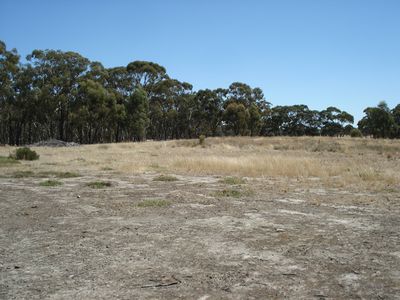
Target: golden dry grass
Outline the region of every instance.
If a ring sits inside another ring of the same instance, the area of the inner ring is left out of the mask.
[[[40,160],[14,165],[7,165],[0,168],[0,172],[5,174],[16,171],[33,170],[37,172],[72,172],[84,175],[93,173],[112,172],[126,174],[149,172],[168,174],[214,175],[256,177],[282,177],[299,178],[318,177],[328,183],[335,181],[338,185],[367,183],[365,184],[397,185],[400,181],[398,171],[400,167],[400,140],[384,140],[314,137],[227,137],[225,138],[207,138],[204,147],[199,146],[197,140],[162,141],[150,141],[142,143],[129,143],[94,145],[66,148],[33,147],[40,155]],[[7,156],[15,147],[0,147],[0,155]]]

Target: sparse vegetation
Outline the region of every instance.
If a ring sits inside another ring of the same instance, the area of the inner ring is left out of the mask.
[[[112,186],[111,182],[103,181],[94,181],[96,182],[91,182],[87,183],[87,186],[95,189],[100,189],[108,187],[111,187]]]
[[[7,168],[3,177],[65,178],[79,176],[79,174],[95,172],[103,168],[109,168],[119,174],[140,174],[152,169],[164,175],[155,175],[153,181],[173,182],[180,178],[176,175],[216,175],[236,178],[251,177],[281,177],[299,179],[313,177],[322,179],[326,182],[349,182],[362,185],[368,184],[367,188],[373,188],[377,185],[390,184],[400,180],[398,171],[400,160],[400,142],[396,140],[363,139],[316,137],[273,137],[267,138],[253,137],[227,137],[219,138],[209,137],[207,141],[207,148],[191,147],[192,142],[198,145],[198,140],[185,140],[121,144],[111,145],[108,151],[100,151],[97,145],[88,145],[77,148],[41,148],[43,155],[39,161],[35,163],[35,169],[22,168],[21,164],[10,162],[6,159]],[[373,181],[363,180],[369,176],[358,174],[370,169],[375,170],[380,174]],[[221,184],[237,184],[236,179],[227,179],[221,178]],[[0,148],[0,155],[7,156],[10,152],[10,147]],[[58,171],[62,167],[68,168],[66,170]],[[274,149],[289,149],[284,151]],[[58,168],[52,167],[55,163]]]
[[[11,157],[8,157],[0,156],[0,167],[4,167],[12,165],[19,164],[20,162]]]
[[[338,142],[322,143],[319,141],[312,149],[313,152],[342,152],[343,150],[341,146]]]
[[[178,181],[178,178],[174,176],[170,175],[160,175],[156,177],[152,180],[155,181],[165,181],[167,182]]]
[[[246,182],[246,180],[240,177],[226,177],[222,179],[221,178],[220,182],[225,184],[234,185],[238,185],[245,184]]]
[[[51,177],[53,176],[59,178],[71,178],[78,177],[82,176],[78,173],[74,172],[67,172],[49,171],[42,171],[44,172],[40,172],[35,176],[40,177]]]
[[[233,189],[223,189],[225,190],[217,191],[215,194],[215,196],[220,197],[228,197],[239,198],[243,196],[244,195],[241,191]]]
[[[59,186],[63,184],[62,182],[55,180],[45,180],[47,181],[40,182],[39,185],[42,186],[48,187]]]
[[[34,175],[34,173],[35,172],[27,170],[29,171],[15,171],[12,175],[12,177],[16,178],[20,178],[33,177]]]
[[[30,160],[30,161],[39,159],[39,155],[35,152],[37,151],[32,150],[28,147],[24,147],[16,149],[14,154],[12,154],[10,158],[14,158],[18,160]]]
[[[109,167],[102,167],[101,170],[104,171],[110,171],[114,169],[110,167]]]
[[[169,201],[162,199],[147,199],[138,203],[137,206],[142,208],[151,207],[165,207],[170,205],[171,204]]]

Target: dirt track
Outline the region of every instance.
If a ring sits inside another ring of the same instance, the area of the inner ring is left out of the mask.
[[[38,178],[0,178],[0,185],[0,275],[0,299],[152,299],[156,298],[175,299],[256,299],[307,298],[400,299],[400,218],[399,193],[372,194],[342,190],[323,190],[318,180],[310,180],[305,189],[303,183],[292,180],[253,179],[240,186],[230,186],[219,182],[217,177],[180,177],[176,182],[153,182],[154,173],[131,177],[102,176],[112,181],[112,187],[101,189],[91,189],[84,184],[94,179],[89,176],[77,178],[63,179],[64,185],[59,187],[38,187]],[[137,207],[140,201],[154,198],[167,200],[172,204],[165,207]],[[216,196],[223,188],[244,191],[240,197]]]

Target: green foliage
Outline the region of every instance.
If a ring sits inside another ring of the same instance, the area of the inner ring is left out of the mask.
[[[111,182],[101,181],[93,181],[95,182],[91,182],[87,183],[87,186],[95,189],[100,189],[108,187],[111,187],[112,186]]]
[[[386,103],[383,101],[378,104],[378,107],[369,107],[364,110],[365,115],[362,119],[358,124],[358,127],[364,136],[372,135],[375,138],[391,138],[396,137],[397,130],[397,126],[394,117],[388,107]]]
[[[32,150],[28,147],[21,147],[23,148],[18,148],[13,155],[10,156],[18,160],[30,160],[30,161],[39,159],[39,155],[33,150]]]
[[[138,203],[137,206],[142,208],[153,207],[165,207],[170,205],[171,204],[169,201],[161,199],[147,199]]]
[[[149,105],[147,95],[145,91],[141,88],[137,88],[131,96],[127,105],[127,111],[130,134],[133,140],[138,141],[142,141],[146,139],[146,131],[149,125]]]
[[[176,176],[168,175],[160,175],[158,176],[154,178],[153,177],[153,181],[165,181],[167,182],[178,181],[178,178],[174,177]]]
[[[350,135],[352,138],[356,138],[361,137],[363,136],[361,131],[359,129],[355,128],[350,131]]]
[[[209,89],[194,91],[192,85],[169,77],[165,68],[155,63],[146,61],[134,61],[125,66],[106,68],[99,62],[92,62],[78,53],[50,50],[35,50],[27,57],[27,64],[20,64],[17,51],[7,49],[5,43],[0,41],[0,143],[14,145],[31,144],[38,141],[54,138],[86,144],[97,143],[170,139],[192,139],[202,134],[208,136],[234,135],[269,136],[285,135],[294,136],[310,135],[341,136],[350,134],[354,120],[353,116],[332,106],[321,111],[311,110],[305,105],[298,105],[270,107],[270,103],[266,101],[262,90],[258,87],[253,88],[243,82],[233,82],[228,88]],[[375,108],[368,108],[364,111],[366,115],[358,125],[363,134],[379,138],[400,138],[400,104],[391,111],[383,101]]]
[[[55,180],[48,180],[44,181],[38,184],[41,186],[50,187],[62,185],[63,183],[59,181]]]

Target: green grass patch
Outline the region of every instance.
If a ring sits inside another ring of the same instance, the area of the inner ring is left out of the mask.
[[[20,162],[11,157],[8,157],[0,156],[0,167],[6,167],[11,165],[20,164]]]
[[[50,187],[59,186],[63,184],[62,182],[55,180],[45,180],[47,181],[40,182],[39,185],[41,186]]]
[[[178,178],[174,177],[176,176],[168,175],[160,175],[156,177],[152,180],[155,181],[165,181],[167,182],[178,181]]]
[[[35,173],[32,171],[17,171],[13,173],[12,173],[11,177],[17,178],[21,178],[34,177]]]
[[[226,177],[222,179],[219,182],[226,184],[233,185],[238,185],[245,184],[246,182],[246,180],[242,178],[238,177]]]
[[[147,199],[138,203],[137,206],[142,208],[151,207],[165,207],[170,205],[171,204],[169,201],[161,199]]]
[[[108,187],[111,187],[112,186],[111,182],[100,181],[97,181],[93,182],[87,183],[87,186],[95,189],[100,189]]]

